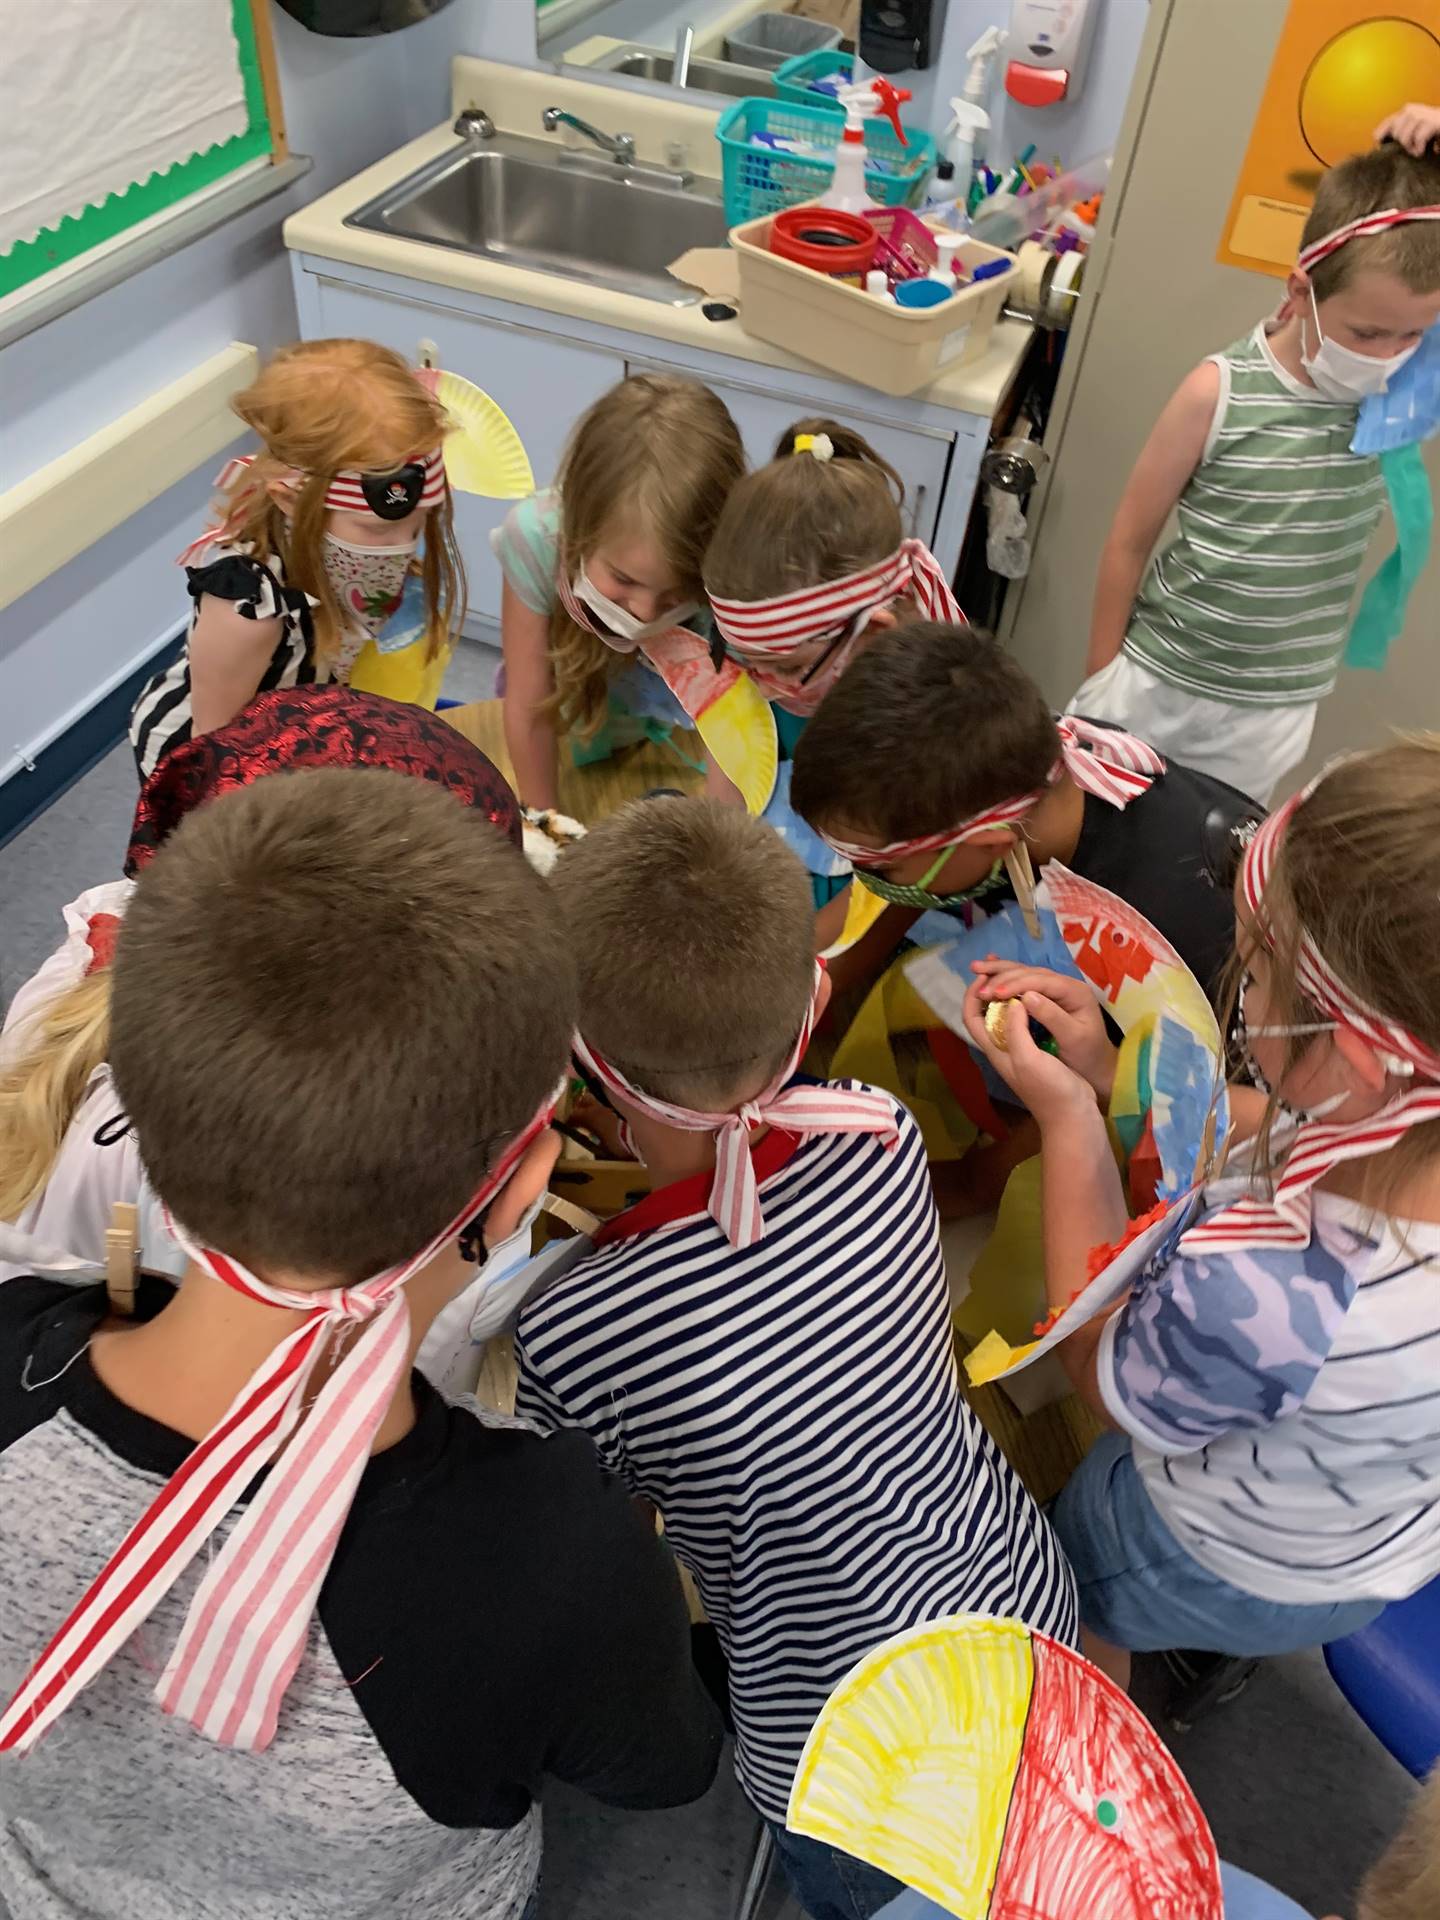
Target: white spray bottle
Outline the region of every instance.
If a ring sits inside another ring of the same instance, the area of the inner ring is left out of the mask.
[[[833,177],[817,204],[837,210],[860,213],[880,205],[867,191],[865,179],[866,157],[865,120],[877,114],[886,114],[902,144],[908,144],[898,116],[899,105],[912,97],[908,90],[894,87],[889,81],[879,78],[840,89],[836,97],[845,110],[846,122],[837,151]]]
[[[942,148],[955,165],[957,180],[963,180],[961,199],[968,190],[973,168],[985,159],[986,137],[992,124],[987,108],[991,84],[991,64],[1009,37],[1003,29],[993,25],[986,28],[966,52],[970,63],[961,95],[950,101],[952,119],[942,138]]]

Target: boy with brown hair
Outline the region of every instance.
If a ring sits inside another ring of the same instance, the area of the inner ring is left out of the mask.
[[[624,1806],[671,1805],[703,1792],[716,1767],[719,1727],[692,1674],[683,1598],[655,1538],[579,1436],[543,1439],[520,1423],[445,1402],[410,1367],[428,1325],[474,1273],[473,1238],[497,1253],[526,1228],[555,1156],[547,1121],[567,1058],[575,995],[564,931],[543,884],[490,824],[439,787],[389,772],[325,770],[276,777],[220,797],[188,817],[139,876],[114,957],[110,1062],[144,1161],[191,1260],[177,1290],[143,1285],[134,1323],[106,1321],[105,1292],[21,1277],[0,1288],[0,1698],[0,1908],[18,1920],[71,1911],[162,1920],[471,1914],[514,1920],[533,1911],[541,1848],[537,1794],[548,1772]]]
[[[1350,451],[1361,401],[1384,388],[1440,318],[1440,157],[1391,143],[1344,160],[1321,178],[1280,312],[1188,373],[1163,411],[1132,472],[1099,562],[1085,681],[1070,704],[1074,712],[1131,726],[1149,742],[1264,799],[1307,749],[1319,700],[1333,689],[1344,650],[1355,589],[1385,494],[1378,460]],[[1179,533],[1145,568],[1171,513],[1178,508]]]
[[[1233,945],[1234,909],[1228,890],[1211,878],[1232,826],[1259,813],[1241,793],[1202,773],[1167,760],[1120,729],[1055,718],[1032,679],[995,641],[977,631],[918,621],[881,633],[832,691],[797,746],[792,794],[797,811],[855,866],[855,881],[894,907],[859,944],[864,957],[850,965],[877,967],[920,912],[936,909],[967,918],[972,900],[990,912],[1014,898],[1003,856],[1023,845],[1037,870],[1053,858],[1126,899],[1163,932],[1203,984],[1212,985]]]
[[[859,1655],[899,1629],[958,1610],[1013,1615],[1067,1639],[1074,1635],[1072,1582],[1046,1523],[959,1393],[948,1298],[922,1142],[910,1115],[890,1096],[854,1083],[815,1083],[796,1071],[825,990],[812,950],[813,906],[805,870],[764,823],[712,801],[634,802],[561,854],[553,881],[581,972],[578,1057],[618,1110],[656,1184],[650,1196],[600,1229],[592,1254],[521,1313],[519,1407],[553,1427],[582,1426],[608,1466],[661,1511],[670,1543],[693,1574],[728,1661],[740,1784],[767,1821],[806,1909],[817,1918],[873,1912],[898,1890],[887,1878],[783,1829],[789,1792],[804,1742],[831,1689]]]

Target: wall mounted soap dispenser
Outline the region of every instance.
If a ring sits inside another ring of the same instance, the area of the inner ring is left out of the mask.
[[[892,74],[929,68],[939,47],[944,23],[946,0],[862,0],[857,44],[859,61],[877,73]]]

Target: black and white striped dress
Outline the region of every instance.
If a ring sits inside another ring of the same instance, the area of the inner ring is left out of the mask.
[[[141,779],[147,778],[166,749],[192,737],[192,724],[189,646],[204,594],[233,602],[242,617],[254,620],[280,619],[279,637],[256,691],[327,681],[332,676],[317,662],[310,599],[301,589],[287,584],[278,556],[265,564],[254,557],[248,547],[217,544],[198,556],[203,564],[186,568],[188,589],[194,601],[184,650],[172,665],[154,677],[141,692],[132,713],[129,734]]]
[[[525,1309],[520,1322],[520,1410],[551,1427],[583,1427],[608,1466],[660,1508],[671,1545],[693,1574],[728,1657],[740,1783],[764,1816],[782,1822],[803,1744],[830,1691],[862,1654],[901,1629],[957,1611],[1014,1617],[1073,1644],[1077,1628],[1074,1580],[1049,1525],[960,1395],[953,1352],[949,1300],[923,1145],[912,1117],[896,1104],[900,1144],[892,1152],[870,1135],[764,1136],[754,1150],[767,1230],[757,1246],[734,1250],[705,1210],[709,1176],[665,1187],[602,1229],[594,1253]]]

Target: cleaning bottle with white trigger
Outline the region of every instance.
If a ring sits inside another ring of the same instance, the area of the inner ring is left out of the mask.
[[[899,105],[912,97],[908,89],[897,88],[883,77],[841,88],[836,97],[845,110],[846,122],[837,151],[833,176],[818,205],[838,210],[861,213],[880,204],[868,192],[865,179],[866,162],[865,121],[878,113],[887,115],[902,145],[909,145],[898,115]]]

